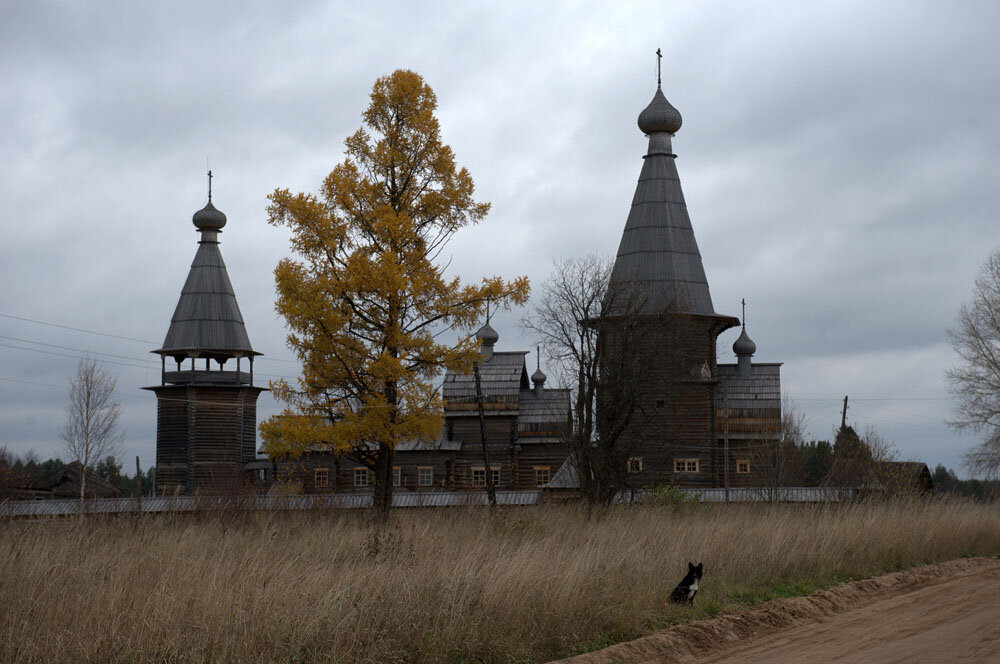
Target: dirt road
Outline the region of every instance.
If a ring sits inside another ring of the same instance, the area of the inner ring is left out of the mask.
[[[806,597],[776,600],[741,614],[718,617],[681,626],[593,653],[562,661],[575,664],[646,663],[650,664],[693,663],[731,664],[740,663],[884,663],[1000,662],[1000,559],[969,559],[952,561],[831,588]]]

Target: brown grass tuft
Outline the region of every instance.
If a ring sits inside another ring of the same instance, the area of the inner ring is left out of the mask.
[[[0,661],[237,661],[241,662],[538,661],[598,647],[686,620],[741,608],[772,597],[800,594],[834,583],[967,555],[991,555],[1000,552],[1000,520],[991,506],[955,500],[847,505],[702,505],[677,508],[619,508],[594,516],[574,507],[520,508],[489,515],[485,510],[398,511],[387,531],[375,532],[361,513],[261,513],[233,519],[180,517],[148,520],[15,522],[0,525]],[[705,562],[705,579],[693,610],[669,605],[664,601],[690,562]]]

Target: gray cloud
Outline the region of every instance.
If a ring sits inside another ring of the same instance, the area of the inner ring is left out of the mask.
[[[451,272],[472,280],[486,274],[527,274],[539,286],[557,257],[616,251],[646,146],[634,120],[655,91],[653,49],[664,48],[664,91],[685,117],[674,148],[717,311],[736,314],[744,296],[760,361],[784,361],[785,388],[809,412],[814,435],[828,436],[844,393],[852,393],[851,417],[880,426],[905,456],[957,466],[959,453],[972,443],[943,426],[950,408],[941,374],[954,360],[944,335],[982,260],[997,246],[995,162],[1000,135],[997,116],[997,8],[986,4],[882,3],[672,3],[668,6],[507,3],[500,8],[483,5],[304,3],[286,7],[263,3],[77,4],[9,3],[0,9],[0,67],[7,92],[0,101],[0,214],[0,312],[151,341],[126,341],[0,317],[0,335],[129,357],[113,365],[126,406],[128,453],[153,462],[155,414],[153,396],[138,389],[156,381],[156,358],[147,354],[162,339],[196,246],[190,215],[204,203],[206,157],[216,174],[216,202],[230,217],[221,244],[252,340],[266,354],[259,371],[273,375],[294,374],[281,323],[274,314],[272,268],[287,251],[287,232],[266,225],[266,195],[276,187],[313,191],[342,155],[343,139],[357,128],[374,78],[402,66],[421,72],[438,94],[444,138],[475,177],[480,198],[494,203],[488,220],[455,236]],[[54,455],[73,358],[0,347],[0,433],[0,444]],[[530,348],[514,311],[497,316],[502,346]],[[261,417],[277,409],[265,395]]]

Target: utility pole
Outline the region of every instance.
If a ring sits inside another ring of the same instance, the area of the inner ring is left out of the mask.
[[[848,396],[845,394],[842,415],[842,420],[841,431],[846,430],[846,414],[848,406]]]
[[[495,488],[493,482],[491,465],[486,435],[486,430],[482,389],[478,362],[473,362],[473,369],[475,381],[477,404],[485,468],[484,472],[488,498],[491,510],[495,509],[497,504]]]
[[[140,466],[140,459],[138,455],[136,457],[136,472],[137,494],[137,510],[140,516],[142,513],[142,485],[141,481],[142,477]]]
[[[728,391],[724,391],[724,396],[724,476],[725,502],[729,502],[730,498],[729,491],[729,425],[728,400]]]

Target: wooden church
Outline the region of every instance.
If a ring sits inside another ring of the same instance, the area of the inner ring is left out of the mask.
[[[227,221],[225,214],[215,208],[211,199],[211,176],[209,172],[209,199],[207,205],[193,215],[193,223],[200,235],[197,251],[173,315],[162,347],[153,352],[161,356],[161,384],[147,388],[157,396],[156,490],[158,495],[228,493],[238,490],[247,479],[246,467],[256,460],[256,405],[259,394],[267,388],[254,386],[253,361],[259,354],[252,348],[227,270],[220,251],[218,237]]]
[[[642,358],[642,369],[635,374],[636,408],[622,435],[622,447],[632,450],[627,467],[630,487],[639,489],[665,485],[692,487],[754,486],[759,479],[752,452],[765,436],[774,435],[781,418],[780,364],[753,364],[751,358],[757,348],[744,329],[733,347],[739,362],[719,365],[716,354],[718,335],[741,324],[738,318],[716,312],[681,186],[672,141],[682,124],[681,114],[664,96],[659,79],[654,97],[638,117],[639,130],[648,138],[647,148],[613,268],[605,309],[612,314],[600,330],[603,345],[620,349],[629,346]],[[568,460],[560,469],[549,488],[561,490],[579,486],[574,465]],[[641,330],[628,335],[626,328]]]

